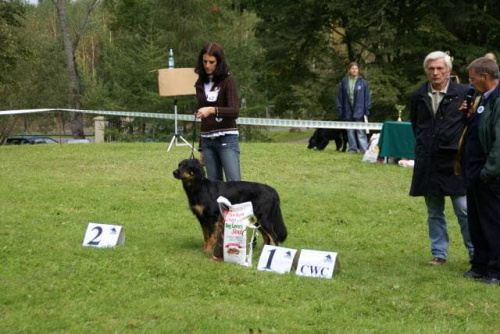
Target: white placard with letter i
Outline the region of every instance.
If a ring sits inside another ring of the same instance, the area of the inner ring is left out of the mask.
[[[259,260],[258,264],[257,269],[263,271],[270,271],[282,274],[290,272],[297,249],[293,249],[275,246],[268,245],[264,245]]]
[[[85,234],[83,242],[83,246],[96,247],[100,248],[109,247],[115,247],[113,246],[124,244],[125,239],[125,235],[121,225],[115,225],[96,223],[89,223]]]
[[[320,251],[314,250],[305,250],[301,250],[298,262],[296,271],[296,275],[301,276],[311,277],[318,278],[324,278],[331,279],[335,270],[339,268],[338,264],[337,253],[335,252]]]

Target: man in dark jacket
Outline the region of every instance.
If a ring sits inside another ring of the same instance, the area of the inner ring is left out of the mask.
[[[475,60],[468,66],[470,82],[481,97],[479,106],[476,110],[470,109],[465,142],[465,152],[462,171],[467,189],[467,200],[469,211],[468,222],[475,251],[470,270],[463,275],[467,278],[482,278],[481,283],[500,285],[500,158],[500,144],[500,89],[498,77],[498,67],[494,60],[483,57]]]
[[[465,247],[468,249],[470,259],[473,255],[473,248],[469,233],[467,219],[467,206],[464,186],[460,177],[454,174],[453,164],[458,148],[458,142],[464,128],[459,108],[466,98],[467,88],[450,80],[452,66],[450,56],[438,50],[427,55],[424,61],[424,66],[428,79],[426,83],[413,92],[411,100],[410,118],[416,139],[415,154],[415,164],[410,192],[410,196],[424,196],[428,214],[427,220],[433,258],[428,264],[433,265],[441,265],[446,262],[449,239],[445,217],[445,196],[450,196],[460,227]]]

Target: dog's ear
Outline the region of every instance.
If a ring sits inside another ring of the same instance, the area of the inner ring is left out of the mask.
[[[198,159],[191,159],[190,164],[189,173],[193,176],[195,176],[201,179],[205,178],[205,171],[201,163]]]
[[[198,169],[199,167],[198,173],[202,178],[206,178],[206,175],[205,170],[201,164],[199,164]]]

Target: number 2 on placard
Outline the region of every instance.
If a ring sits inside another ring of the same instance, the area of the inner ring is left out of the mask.
[[[275,248],[269,251],[270,255],[267,262],[266,266],[263,268],[267,270],[272,270],[271,265],[274,255],[276,251],[276,248]]]
[[[97,234],[92,240],[88,242],[88,245],[98,245],[100,242],[100,240],[96,240],[99,238],[103,231],[102,227],[97,226],[93,228],[92,231],[97,230]]]

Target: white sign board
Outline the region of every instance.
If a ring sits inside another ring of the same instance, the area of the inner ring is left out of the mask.
[[[314,250],[305,250],[301,250],[298,262],[296,271],[296,275],[310,277],[331,279],[333,275],[334,271],[337,266],[337,253],[335,252],[320,251]]]
[[[100,248],[107,247],[113,247],[117,245],[124,244],[125,239],[125,235],[122,226],[97,223],[89,223],[85,234],[83,242],[83,246],[96,247]]]
[[[282,274],[290,272],[297,249],[293,249],[275,246],[268,245],[264,245],[259,260],[258,264],[257,269],[261,271],[270,271]]]

